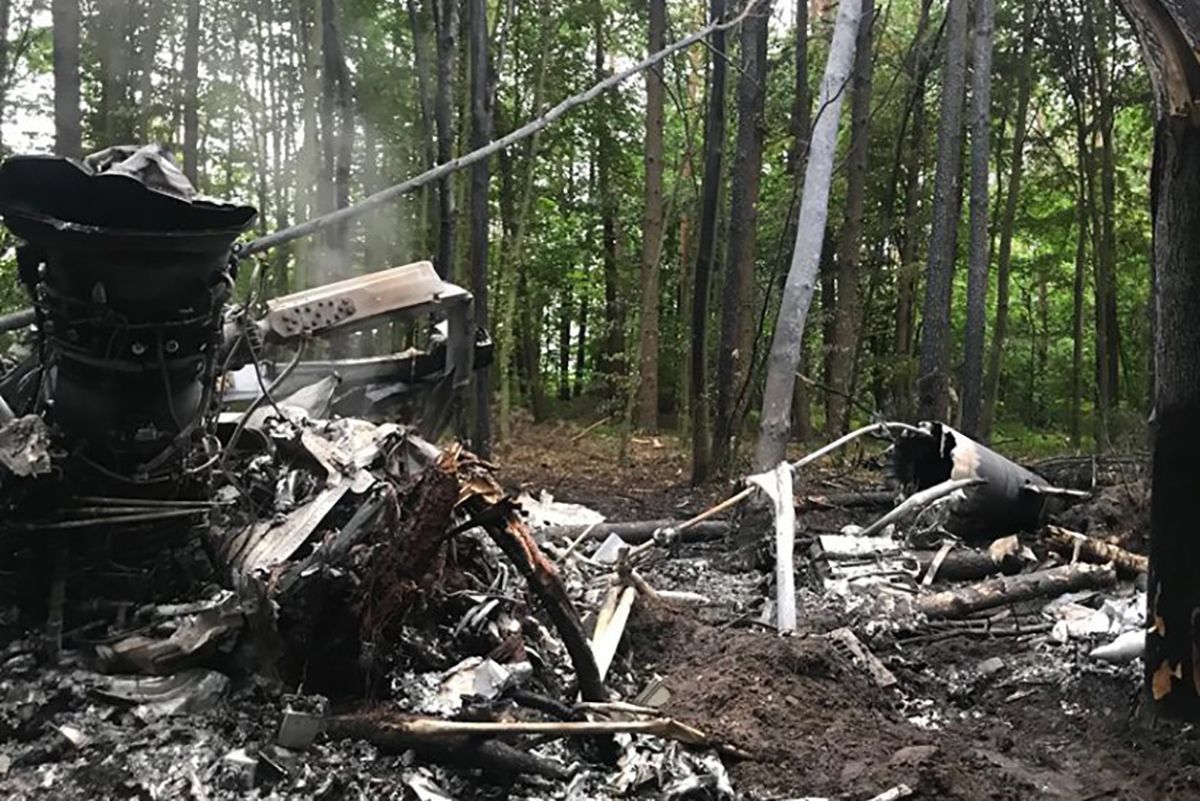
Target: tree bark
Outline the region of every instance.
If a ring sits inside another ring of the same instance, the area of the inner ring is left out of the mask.
[[[644,149],[645,179],[641,279],[642,306],[641,304],[636,425],[649,433],[656,433],[658,428],[658,375],[660,340],[660,279],[664,224],[663,173],[664,101],[665,91],[663,73],[661,66],[646,73],[646,111]],[[666,0],[648,0],[648,51],[656,52],[665,46],[666,24]]]
[[[800,359],[805,321],[811,301],[823,244],[839,119],[845,84],[849,79],[855,53],[855,39],[861,18],[861,3],[857,0],[841,0],[817,103],[818,117],[813,129],[794,249],[767,365],[768,371],[764,390],[760,434],[754,461],[758,470],[771,469],[784,459],[788,439],[795,375]]]
[[[966,50],[968,3],[963,0],[953,0],[948,4],[947,42],[938,133],[938,158],[935,179],[932,222],[923,315],[918,384],[918,416],[928,420],[947,420],[949,411],[950,313],[956,252],[963,125],[962,116],[966,76]]]
[[[995,420],[1003,353],[1007,331],[1013,234],[1020,195],[1024,166],[1024,151],[1028,128],[1029,107],[1032,84],[1032,55],[1034,46],[1033,37],[1036,13],[1033,0],[1025,0],[1023,12],[1023,44],[1016,78],[1018,94],[1009,177],[1001,226],[997,258],[997,298],[992,341],[988,361],[979,439],[986,441],[990,436]]]
[[[698,247],[693,275],[692,330],[690,397],[692,420],[692,484],[698,484],[708,479],[710,470],[710,446],[708,422],[707,369],[707,336],[710,281],[715,251],[718,204],[721,188],[725,125],[726,38],[724,30],[717,30],[711,35],[710,80],[708,105],[705,128],[704,165],[698,226]],[[725,17],[725,0],[710,0],[711,22],[715,23]]]
[[[437,137],[437,161],[443,164],[452,159],[455,139],[453,86],[455,75],[458,22],[458,0],[434,0],[437,43],[437,56],[435,114]],[[438,183],[438,226],[437,271],[442,278],[448,278],[453,273],[456,215],[453,173],[444,176]]]
[[[198,186],[199,96],[199,82],[198,73],[201,6],[199,0],[187,0],[185,40],[183,64],[184,98],[183,171],[193,186]]]
[[[856,45],[845,212],[837,254],[836,297],[834,304],[833,338],[829,345],[826,403],[826,432],[829,436],[846,432],[849,420],[847,399],[850,391],[852,361],[857,345],[861,320],[859,282],[864,206],[865,208],[873,61],[872,42],[874,18],[874,0],[862,0],[862,12]]]
[[[994,9],[992,0],[975,0],[971,103],[971,137],[970,242],[968,273],[967,313],[964,342],[964,368],[962,386],[962,430],[967,436],[978,437],[982,411],[983,360],[990,251],[988,219],[990,162],[989,158],[991,75]]]
[[[574,302],[570,283],[566,283],[562,290],[559,313],[558,346],[558,387],[557,396],[560,401],[568,401],[571,397],[570,381],[571,337],[571,312]]]
[[[492,134],[492,109],[488,57],[487,0],[468,0],[471,101],[471,141],[473,149],[482,147],[490,141]],[[475,318],[477,325],[487,328],[488,324],[488,243],[489,208],[488,199],[490,176],[488,159],[481,159],[471,167],[471,255]],[[475,371],[474,422],[472,433],[472,449],[486,458],[489,453],[491,440],[489,370],[484,368]]]
[[[82,158],[82,129],[80,83],[80,13],[79,0],[53,0],[51,8],[52,18],[55,132],[55,150],[58,154],[75,159]]]
[[[1081,175],[1077,183],[1076,216],[1076,247],[1073,286],[1072,342],[1072,362],[1069,435],[1071,447],[1076,449],[1080,446],[1082,430],[1083,342],[1084,295],[1088,231],[1088,217],[1085,183]],[[1082,151],[1086,144],[1080,141],[1077,165],[1082,167],[1083,162]],[[1153,294],[1149,302],[1154,303]]]
[[[1181,0],[1121,0],[1139,34],[1157,99],[1155,147],[1151,179],[1151,200],[1157,325],[1150,554],[1146,646],[1144,660],[1145,679],[1156,714],[1194,719],[1200,718],[1200,589],[1200,542],[1195,535],[1196,456],[1200,446],[1200,329],[1195,310],[1200,307],[1200,130],[1196,98],[1200,97],[1200,65],[1195,54],[1200,43],[1200,6]]]
[[[762,0],[742,25],[740,71],[737,89],[738,128],[731,178],[731,195],[717,368],[712,460],[717,470],[725,474],[730,468],[733,455],[731,444],[736,432],[734,422],[740,420],[738,394],[745,381],[750,356],[749,323],[754,315],[752,295],[756,249],[759,192],[763,145],[763,112],[767,71],[767,38],[771,7],[770,0]]]

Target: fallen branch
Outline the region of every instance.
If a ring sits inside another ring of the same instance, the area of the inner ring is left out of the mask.
[[[573,444],[577,442],[612,418],[608,415],[591,424],[573,436],[570,441]]]
[[[1116,571],[1108,566],[1078,564],[1009,577],[998,577],[967,586],[923,596],[916,600],[916,609],[929,617],[946,618],[963,617],[978,611],[1041,597],[1058,596],[1070,591],[1101,588],[1116,583]]]
[[[545,607],[572,661],[582,698],[589,701],[608,701],[608,694],[578,614],[554,565],[548,561],[524,522],[515,503],[506,497],[485,463],[468,453],[455,450],[450,452],[456,458],[460,487],[459,506],[486,531],[526,580],[533,592]],[[422,440],[419,457],[426,460],[440,451]]]
[[[493,155],[547,127],[572,109],[587,102],[675,53],[699,42],[714,32],[731,28],[739,24],[756,7],[756,0],[747,3],[738,15],[725,22],[713,23],[677,41],[627,68],[608,77],[582,92],[565,99],[541,116],[482,147],[439,165],[401,183],[377,192],[350,206],[256,239],[237,249],[236,256],[243,258],[354,219],[457,171]]]
[[[622,734],[640,734],[656,736],[703,748],[716,748],[724,753],[741,758],[750,758],[747,752],[716,740],[696,729],[672,718],[658,718],[646,720],[564,721],[459,721],[425,718],[389,718],[378,715],[346,715],[330,719],[330,732],[336,735],[360,737],[377,743],[381,737],[392,743],[415,747],[432,739],[451,737],[484,737],[532,735],[558,737],[571,737]]]
[[[806,511],[828,509],[870,508],[887,508],[894,504],[898,493],[893,490],[871,490],[869,491],[854,491],[841,493],[817,494],[801,497],[796,500],[796,511]]]
[[[983,478],[963,478],[947,480],[921,491],[914,493],[893,509],[860,532],[859,536],[869,536],[877,533],[887,525],[898,521],[925,508],[940,499],[964,488],[986,483]]]
[[[448,732],[440,734],[409,730],[394,723],[366,715],[346,715],[328,719],[327,730],[332,737],[364,739],[385,750],[395,752],[412,750],[427,758],[440,763],[473,768],[504,774],[533,774],[556,780],[566,780],[571,778],[573,771],[557,762],[540,757],[495,739],[485,739],[470,732]]]
[[[1049,545],[1056,550],[1073,555],[1077,552],[1080,559],[1090,563],[1113,564],[1122,575],[1131,576],[1148,572],[1148,557],[1133,553],[1125,549],[1058,526],[1048,525],[1045,529],[1046,538]]]
[[[936,571],[932,571],[933,564],[940,551],[926,550],[913,552],[920,566],[923,576],[927,577],[933,572],[936,578],[945,581],[973,581],[989,577],[1002,572],[1002,565],[985,552],[970,548],[958,547],[946,553]]]

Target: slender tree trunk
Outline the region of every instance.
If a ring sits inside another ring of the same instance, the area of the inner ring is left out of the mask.
[[[789,432],[795,373],[800,360],[805,322],[812,295],[825,234],[829,194],[844,85],[849,79],[855,56],[855,40],[861,17],[861,3],[857,0],[841,0],[817,103],[818,115],[812,134],[794,250],[767,365],[768,369],[761,416],[761,428],[755,459],[757,469],[770,469],[784,459]]]
[[[712,49],[708,106],[706,117],[704,154],[704,170],[698,232],[698,248],[693,279],[691,375],[690,401],[692,416],[692,484],[698,484],[708,480],[710,468],[710,446],[708,422],[707,371],[707,336],[710,281],[715,250],[718,206],[722,179],[722,163],[725,134],[726,35],[722,29],[712,33],[710,44]],[[713,22],[725,17],[725,0],[710,0],[710,15]]]
[[[644,150],[645,179],[641,279],[642,306],[641,304],[636,425],[649,433],[656,433],[658,428],[658,374],[660,339],[660,280],[664,221],[663,176],[664,97],[665,89],[661,65],[646,72],[646,112]],[[648,52],[657,52],[665,46],[666,22],[666,0],[648,0]]]
[[[975,0],[971,103],[971,148],[970,231],[967,314],[964,342],[964,363],[962,405],[962,431],[969,437],[978,437],[982,412],[983,361],[990,247],[988,216],[990,163],[989,156],[991,80],[994,11],[993,0]]]
[[[524,244],[531,204],[534,196],[534,167],[537,158],[539,137],[536,133],[525,141],[523,156],[524,170],[512,234],[501,269],[504,280],[498,280],[502,294],[501,325],[499,346],[500,358],[496,360],[500,399],[500,419],[501,441],[508,442],[511,436],[512,387],[510,371],[516,362],[512,358],[514,344],[518,341],[515,335],[519,297],[529,299],[525,293],[517,293],[518,286],[526,286]],[[540,7],[541,33],[531,114],[538,115],[543,103],[551,35],[552,10],[548,2],[543,2]],[[535,418],[544,415],[544,405],[541,401],[541,386],[531,386],[530,400],[534,401]],[[524,320],[532,304],[526,302],[520,307]],[[509,204],[514,200],[508,197]]]
[[[731,196],[717,365],[716,400],[713,431],[712,460],[718,472],[728,473],[733,457],[732,439],[736,434],[735,421],[740,419],[738,394],[744,384],[750,355],[748,326],[754,315],[752,292],[755,266],[759,192],[763,144],[763,112],[767,71],[767,35],[771,9],[769,0],[761,0],[750,16],[742,23],[740,72],[737,89],[738,129],[731,179]]]
[[[60,155],[78,159],[82,157],[82,131],[80,81],[80,13],[79,0],[53,0],[51,8],[52,18],[55,131],[55,151]]]
[[[473,148],[482,147],[490,141],[492,134],[492,107],[488,55],[487,0],[468,0],[471,98],[471,143]],[[486,328],[488,324],[488,235],[489,213],[488,196],[490,175],[488,160],[482,159],[471,167],[471,258],[476,324]],[[475,371],[475,408],[472,447],[484,457],[491,451],[489,369],[483,368]]]
[[[570,378],[571,338],[571,324],[572,318],[571,311],[573,304],[572,289],[570,283],[566,283],[563,288],[560,303],[558,333],[558,389],[557,396],[560,401],[567,401],[571,399]]]
[[[617,227],[618,199],[612,185],[612,176],[615,144],[611,130],[611,95],[605,95],[593,102],[593,122],[596,141],[596,178],[602,234],[604,300],[604,332],[601,343],[599,368],[615,399],[622,394],[620,378],[624,375],[625,326],[624,305],[621,290],[621,270],[618,255]],[[603,5],[597,4],[594,25],[594,77],[597,82],[607,76],[605,41],[606,16]]]
[[[951,0],[948,6],[947,43],[938,134],[938,159],[935,177],[932,225],[923,316],[918,387],[918,414],[922,419],[948,420],[949,410],[950,312],[957,238],[962,140],[963,129],[962,116],[966,74],[966,43],[969,6],[965,0]]]
[[[434,110],[434,82],[430,65],[431,45],[428,24],[432,14],[428,18],[417,0],[406,0],[407,9],[412,36],[413,67],[417,81],[417,90],[420,113],[421,160],[425,170],[432,168],[437,162],[436,124]],[[430,237],[429,224],[436,214],[432,186],[422,187],[420,200],[421,220],[419,241],[423,249],[429,247]]]
[[[1115,206],[1114,108],[1109,74],[1111,58],[1110,29],[1113,23],[1111,6],[1107,3],[1092,3],[1084,14],[1085,39],[1091,58],[1096,91],[1094,97],[1096,104],[1096,131],[1099,141],[1099,164],[1101,197],[1099,230],[1101,245],[1097,262],[1101,272],[1105,343],[1103,369],[1106,373],[1108,406],[1113,409],[1119,406],[1120,395],[1119,368],[1120,340],[1116,298],[1116,248],[1114,224]]]
[[[1070,408],[1070,445],[1076,449],[1080,446],[1082,424],[1081,420],[1082,392],[1084,295],[1088,230],[1088,217],[1084,182],[1081,176],[1077,185],[1076,218],[1077,233],[1073,290],[1072,337],[1073,341]],[[1082,165],[1082,154],[1078,162]]]
[[[587,333],[587,326],[589,314],[589,301],[588,294],[585,288],[581,295],[579,303],[579,334],[578,338],[574,388],[573,395],[577,397],[582,394],[586,381]]]
[[[435,117],[437,136],[437,161],[445,164],[453,157],[455,139],[453,86],[456,72],[456,44],[458,29],[458,0],[433,0],[436,14],[437,54]],[[440,276],[446,278],[452,274],[454,263],[456,211],[453,173],[442,178],[438,185],[439,218],[438,227],[437,269]]]
[[[859,296],[859,281],[864,207],[866,198],[867,166],[873,62],[872,41],[874,18],[874,0],[862,0],[862,13],[856,45],[845,214],[837,254],[837,283],[832,340],[829,344],[829,373],[826,380],[830,388],[826,395],[826,433],[831,435],[844,429],[848,422],[848,397],[850,390],[852,362],[860,333],[861,311]]]
[[[140,65],[139,70],[138,103],[139,130],[143,141],[150,141],[153,136],[153,124],[155,120],[155,107],[153,95],[153,79],[156,69],[156,56],[161,37],[162,23],[165,11],[163,3],[149,2],[144,5],[144,17],[139,46]],[[265,46],[265,42],[255,43],[260,53]],[[261,11],[256,3],[257,16],[261,17]]]
[[[795,50],[793,103],[790,124],[792,135],[792,145],[788,152],[788,171],[795,183],[801,181],[808,148],[811,124],[811,98],[808,86],[808,2],[800,0],[796,4],[796,19],[793,33]],[[807,384],[802,381],[797,381],[794,388],[793,407],[793,433],[801,442],[806,440],[812,435],[811,402]],[[807,374],[810,345],[805,341],[798,371],[802,374]],[[795,223],[789,219],[789,227]]]
[[[1023,44],[1016,78],[1018,94],[1010,163],[1010,172],[1005,198],[997,257],[996,306],[992,340],[988,360],[983,401],[983,409],[979,432],[980,437],[985,440],[990,437],[995,421],[1000,377],[1008,322],[1012,245],[1016,215],[1020,198],[1024,166],[1024,153],[1028,127],[1029,106],[1032,83],[1032,60],[1035,17],[1036,13],[1033,0],[1026,0],[1023,9]]]
[[[201,5],[199,0],[187,0],[185,40],[183,61],[184,107],[183,171],[193,185],[198,187],[199,95],[199,82],[198,73]]]

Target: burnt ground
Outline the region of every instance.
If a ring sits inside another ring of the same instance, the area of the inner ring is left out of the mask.
[[[670,606],[636,609],[622,658],[635,676],[662,676],[671,693],[667,712],[755,753],[759,759],[730,764],[734,787],[751,798],[820,797],[866,799],[904,782],[927,799],[1176,799],[1200,797],[1200,729],[1146,720],[1141,708],[1140,661],[1120,669],[1088,661],[1085,646],[1052,644],[1040,635],[990,638],[969,634],[906,639],[884,635],[871,641],[871,648],[898,677],[899,687],[884,690],[819,634],[834,627],[862,621],[826,608],[818,598],[801,599],[801,635],[782,639],[749,615],[770,585],[764,572],[727,573],[722,543],[691,546],[648,571],[655,587],[696,590],[718,602],[699,610]],[[615,520],[685,516],[728,494],[729,486],[693,489],[687,485],[687,459],[667,438],[642,438],[631,445],[631,466],[615,467],[615,434],[598,433],[566,445],[576,428],[559,433],[544,429],[503,455],[506,476],[524,488],[553,487],[556,499],[590,505]],[[1061,523],[1145,553],[1149,519],[1145,485],[1128,479],[1100,490],[1094,503],[1064,512]],[[806,486],[812,495],[877,485],[880,476],[863,452],[815,473]],[[797,565],[803,585],[803,535],[836,532],[845,524],[870,522],[879,512],[831,509],[801,514]],[[980,670],[981,664],[995,656],[1003,666]]]
[[[1200,729],[1144,721],[1139,705],[1140,663],[1116,669],[1087,660],[1087,645],[1054,645],[1042,634],[995,637],[954,630],[905,636],[869,609],[850,606],[805,589],[808,567],[803,538],[874,519],[873,510],[829,509],[802,513],[797,555],[801,632],[782,639],[758,621],[762,599],[772,591],[769,570],[732,568],[724,542],[684,546],[647,567],[644,574],[656,588],[696,591],[710,598],[703,607],[637,603],[609,682],[629,699],[656,677],[666,686],[665,712],[753,755],[751,760],[725,759],[739,799],[820,798],[869,799],[903,782],[921,799],[1179,799],[1200,797]],[[430,768],[410,753],[392,755],[364,742],[320,739],[310,751],[298,755],[272,746],[283,700],[251,682],[240,682],[217,708],[188,716],[148,720],[135,710],[98,701],[75,666],[41,669],[27,644],[17,640],[0,653],[0,798],[440,798],[609,798],[541,780],[509,781],[466,768]],[[589,505],[615,521],[686,516],[729,494],[729,485],[687,486],[687,459],[668,438],[634,440],[629,465],[618,466],[615,434],[601,430],[572,442],[580,427],[549,425],[520,430],[520,445],[499,450],[495,458],[510,489],[549,490],[558,500]],[[1077,512],[1073,524],[1135,547],[1145,539],[1145,493],[1125,485],[1107,491],[1089,512]],[[860,452],[806,477],[806,490],[818,494],[872,486],[880,477]],[[849,624],[897,677],[899,685],[884,690],[823,633]],[[447,796],[423,795],[415,789],[423,779],[435,780]],[[75,729],[88,739],[83,748],[68,742]],[[579,751],[553,753],[569,763]],[[663,797],[645,788],[634,797]]]

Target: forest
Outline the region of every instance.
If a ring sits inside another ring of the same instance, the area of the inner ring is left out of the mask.
[[[1191,797],[1200,779],[1200,548],[1194,517],[1200,404],[1200,4],[1172,0],[0,0],[0,793],[14,797],[550,799],[1127,799]]]
[[[928,0],[865,3],[851,73],[836,95],[840,108],[817,285],[806,325],[791,428],[797,440],[843,431],[873,414],[914,419],[921,375],[940,374],[948,400],[934,405],[969,434],[1047,452],[1143,446],[1152,385],[1148,178],[1153,137],[1150,88],[1135,36],[1116,5],[1098,0],[1000,2],[988,19],[963,20]],[[499,351],[485,390],[493,437],[511,439],[514,418],[605,417],[641,432],[674,432],[693,448],[695,480],[730,473],[741,444],[756,440],[770,348],[793,244],[816,105],[837,11],[835,3],[759,3],[742,24],[666,60],[471,170],[458,171],[360,219],[267,253],[274,292],[424,258],[471,290]],[[686,2],[485,3],[237,0],[233,2],[4,2],[0,9],[3,152],[58,151],[73,155],[131,142],[161,142],[173,150],[203,193],[256,205],[261,234],[338,209],[504,135],[636,60],[736,9]],[[22,302],[11,280],[2,292],[9,310]]]

